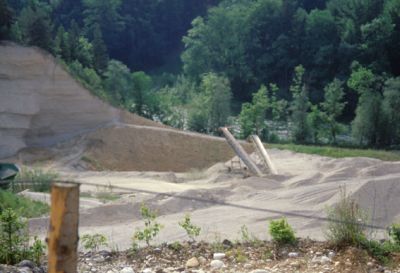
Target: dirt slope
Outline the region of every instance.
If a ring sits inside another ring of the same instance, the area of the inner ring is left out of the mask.
[[[233,154],[223,139],[216,138],[169,129],[163,125],[112,107],[94,96],[69,75],[62,66],[50,55],[36,48],[26,47],[4,42],[0,47],[0,160],[18,155],[18,159],[24,162],[34,163],[38,160],[59,160],[63,163],[73,166],[79,163],[81,158],[86,159],[86,167],[119,170],[186,171],[196,168],[205,168],[215,163],[229,159]],[[64,149],[59,149],[60,144]]]

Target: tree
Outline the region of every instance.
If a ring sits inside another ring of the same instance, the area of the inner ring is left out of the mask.
[[[300,65],[295,68],[295,75],[290,90],[292,94],[293,98],[290,108],[291,112],[291,120],[293,128],[292,133],[294,141],[301,143],[305,143],[309,139],[310,133],[310,128],[309,123],[307,117],[310,104],[307,90],[303,81],[304,72],[305,72],[304,68]]]
[[[155,97],[150,94],[150,90],[152,86],[152,81],[151,77],[144,72],[140,71],[141,72],[134,72],[132,75],[133,92],[131,96],[134,102],[132,107],[131,107],[134,112],[147,117],[151,117],[153,112],[153,104],[154,106],[153,99]]]
[[[71,60],[75,60],[78,59],[79,52],[78,51],[79,44],[80,32],[81,31],[78,24],[75,20],[72,20],[70,24],[70,28],[67,36],[68,38],[68,40],[66,42],[69,49],[70,58]]]
[[[126,105],[126,104],[131,96],[131,89],[132,91],[131,82],[132,80],[130,71],[128,67],[122,63],[118,61],[114,60],[110,60],[107,67],[106,71],[104,73],[104,79],[103,83],[105,89],[117,105]]]
[[[53,48],[52,39],[52,27],[51,20],[49,14],[48,7],[44,5],[38,4],[32,4],[32,6],[25,7],[21,12],[18,19],[19,20],[22,34],[22,41],[28,44],[40,47],[50,52]]]
[[[0,41],[9,37],[9,31],[12,24],[13,17],[12,12],[9,6],[8,5],[7,0],[0,0]]]
[[[267,88],[265,86],[261,86],[259,90],[255,93],[253,95],[252,103],[246,103],[242,104],[242,109],[239,115],[239,123],[241,127],[241,134],[243,138],[247,138],[248,136],[254,133],[258,135],[264,136],[266,129],[266,122],[265,124],[267,110],[270,108],[269,101],[267,92]]]
[[[208,112],[209,118],[208,123],[209,123],[208,127],[210,132],[217,133],[220,126],[226,126],[228,118],[230,114],[231,100],[231,93],[229,81],[227,78],[218,75],[214,73],[208,73],[203,76],[202,80],[201,89],[207,98],[206,103],[204,106],[208,108]]]
[[[386,125],[388,138],[387,140],[387,144],[400,144],[400,110],[399,112],[400,106],[400,77],[392,78],[386,81],[385,84],[383,96],[382,109]]]
[[[210,73],[203,75],[198,94],[194,96],[190,108],[188,120],[188,126],[190,130],[201,132],[217,133],[219,128],[219,127],[227,125],[227,121],[230,114],[231,93],[228,79],[226,77],[220,76],[214,73]]]
[[[356,110],[356,116],[352,124],[352,132],[354,136],[360,144],[377,145],[380,140],[379,138],[381,107],[382,96],[380,92],[380,82],[377,76],[370,70],[361,66],[357,66],[353,71],[347,83],[352,90],[356,91],[359,96],[359,98]]]
[[[99,25],[97,23],[94,28],[92,45],[93,43],[93,54],[94,56],[93,65],[96,70],[100,72],[104,71],[106,69],[108,61],[108,57],[107,48],[103,40],[102,33]]]
[[[338,133],[339,133],[342,126],[336,120],[341,116],[345,106],[347,102],[343,102],[344,94],[341,80],[335,79],[324,88],[325,98],[324,103],[321,103],[321,107],[323,111],[324,118],[329,131],[329,137],[331,143],[336,144],[336,138]]]

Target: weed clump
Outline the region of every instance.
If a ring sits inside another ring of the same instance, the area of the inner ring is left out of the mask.
[[[103,246],[106,247],[108,246],[107,238],[104,235],[100,234],[94,234],[92,235],[88,234],[84,234],[81,239],[83,246],[86,250],[94,252],[98,251],[99,248]]]
[[[330,221],[327,228],[326,235],[327,239],[333,243],[337,246],[359,246],[360,242],[366,238],[365,232],[366,214],[361,210],[356,202],[346,195],[346,190],[343,186],[340,190],[340,200],[333,208],[327,209],[328,218]]]

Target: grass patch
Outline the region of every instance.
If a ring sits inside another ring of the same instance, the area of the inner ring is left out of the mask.
[[[363,157],[374,158],[386,161],[400,161],[400,151],[391,151],[368,149],[362,149],[344,148],[328,146],[296,145],[298,144],[268,144],[268,147],[272,148],[283,149],[293,151],[298,153],[313,154],[335,158],[354,157]]]
[[[51,184],[53,182],[59,178],[59,176],[57,173],[50,171],[45,171],[41,169],[34,169],[22,168],[16,177],[12,185],[12,190],[15,192],[19,192],[28,189],[35,192],[50,192]]]
[[[23,217],[29,218],[38,217],[48,213],[49,211],[49,207],[47,204],[37,201],[33,201],[27,198],[20,196],[16,195],[9,191],[0,190],[0,213],[6,209],[10,208],[11,209]]]

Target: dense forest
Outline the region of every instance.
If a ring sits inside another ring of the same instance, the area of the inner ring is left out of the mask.
[[[161,0],[0,0],[0,39],[41,47],[56,56],[74,76],[97,95],[113,104],[174,127],[218,135],[218,128],[223,125],[232,125],[236,134],[244,138],[255,132],[267,141],[294,141],[300,143],[308,143],[387,147],[397,147],[400,143],[400,22],[400,0],[390,0]]]

